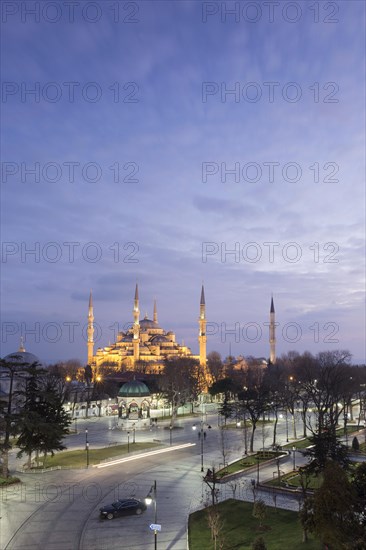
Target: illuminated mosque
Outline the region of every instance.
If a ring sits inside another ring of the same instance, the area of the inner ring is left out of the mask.
[[[110,367],[121,370],[138,372],[143,364],[146,374],[152,374],[161,372],[165,359],[178,358],[190,358],[197,359],[202,368],[205,380],[208,385],[210,377],[207,368],[206,345],[207,341],[206,330],[206,311],[204,287],[202,285],[199,309],[198,329],[199,355],[192,354],[191,349],[183,344],[177,344],[176,335],[171,331],[166,331],[159,326],[156,301],[154,301],[153,318],[149,319],[147,315],[140,321],[139,290],[136,283],[133,311],[133,323],[130,329],[118,333],[116,342],[105,347],[99,348],[94,354],[94,318],[92,292],[90,293],[88,315],[87,344],[88,364],[97,371],[106,367]],[[270,348],[270,355],[269,359],[272,364],[276,363],[275,314],[274,305],[272,296],[270,310],[269,340]]]
[[[153,319],[149,319],[147,315],[140,321],[139,292],[138,287],[136,283],[133,312],[133,325],[127,331],[118,333],[116,342],[94,352],[94,318],[92,293],[90,293],[89,301],[87,338],[88,364],[97,369],[107,366],[125,370],[137,370],[137,365],[143,363],[147,364],[147,372],[158,373],[164,364],[164,360],[168,358],[187,357],[197,359],[202,367],[206,368],[206,317],[204,287],[202,286],[200,302],[199,327],[199,355],[193,355],[189,347],[177,343],[175,334],[171,331],[166,331],[159,326],[156,301],[154,302]]]

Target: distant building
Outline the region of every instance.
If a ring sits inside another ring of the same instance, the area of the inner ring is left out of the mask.
[[[31,353],[26,351],[23,342],[22,337],[18,351],[9,354],[3,358],[3,361],[10,364],[13,364],[14,368],[10,368],[0,365],[0,399],[2,407],[8,404],[11,395],[12,401],[12,409],[14,410],[18,408],[24,399],[24,397],[19,396],[19,392],[25,390],[25,381],[29,375],[28,370],[32,364],[36,364],[38,368],[44,368],[38,357]]]
[[[113,367],[119,370],[130,371],[141,371],[142,364],[146,373],[155,374],[160,372],[166,358],[185,357],[198,359],[204,370],[207,388],[211,383],[211,377],[207,370],[207,362],[206,309],[204,288],[202,284],[199,310],[198,331],[199,355],[192,354],[190,348],[176,342],[176,335],[171,331],[166,331],[159,326],[156,301],[154,302],[153,319],[146,316],[140,321],[139,290],[136,283],[134,301],[132,326],[128,330],[119,332],[115,342],[94,352],[94,341],[93,337],[94,331],[94,314],[92,292],[89,298],[87,340],[88,363],[100,373],[104,367]],[[272,296],[270,308],[269,340],[270,348],[270,361],[273,365],[276,361],[275,315],[274,304]],[[242,357],[235,368],[243,368],[245,362]],[[264,358],[259,361],[262,365],[268,364]]]
[[[175,334],[171,331],[167,331],[159,326],[156,301],[154,303],[153,318],[149,319],[147,315],[140,321],[139,292],[136,284],[134,300],[132,327],[125,331],[119,332],[115,343],[109,345],[103,348],[98,348],[94,355],[93,327],[94,317],[92,294],[90,292],[88,315],[88,340],[87,344],[88,356],[88,363],[98,370],[105,366],[109,366],[124,370],[138,370],[139,364],[146,363],[146,372],[153,373],[159,373],[162,368],[166,358],[186,357],[198,359],[202,367],[206,370],[206,317],[204,289],[202,285],[200,304],[199,327],[199,355],[194,355],[188,346],[177,343]],[[208,380],[207,370],[205,376]]]

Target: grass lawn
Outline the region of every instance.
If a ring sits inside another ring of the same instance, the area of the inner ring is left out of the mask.
[[[260,451],[254,455],[249,456],[240,459],[236,461],[215,473],[220,477],[224,476],[223,475],[235,473],[244,469],[252,466],[257,465],[257,457],[259,457],[259,462],[267,461],[278,456],[282,455],[284,453],[272,451]]]
[[[263,530],[259,530],[259,521],[252,516],[253,504],[231,499],[218,505],[223,524],[222,532],[225,542],[224,550],[250,550],[253,542],[257,537],[262,536],[268,550],[298,550],[302,548],[309,550],[321,550],[322,544],[311,537],[306,544],[302,544],[302,530],[298,518],[299,513],[270,507],[266,507],[266,516],[263,522]],[[214,547],[208,523],[206,510],[201,510],[190,515],[189,522],[189,550],[212,550]]]
[[[301,488],[300,478],[299,474],[295,472],[291,472],[284,475],[280,476],[281,486],[284,487],[287,483],[290,488]],[[322,475],[317,477],[315,476],[311,476],[309,481],[308,488],[311,489],[318,489],[322,483],[323,479]],[[278,487],[278,477],[275,477],[271,480],[266,482],[265,485],[276,486]]]
[[[43,466],[48,468],[57,466],[73,468],[86,467],[86,450],[75,450],[73,451],[63,451],[56,453],[53,457],[47,456],[45,465]],[[107,459],[112,459],[119,456],[128,454],[127,445],[118,445],[114,446],[106,447],[105,448],[89,449],[89,465],[97,464],[101,461]],[[129,447],[131,452],[152,448],[158,445],[155,443],[144,442],[146,443],[130,443]]]
[[[304,438],[306,439],[298,440],[294,440],[289,442],[282,446],[283,449],[290,449],[294,446],[299,449],[308,447],[311,444],[308,438]],[[349,437],[353,433],[359,431],[359,428],[355,425],[348,425],[347,428],[347,433]],[[339,427],[341,428],[336,429],[336,434],[339,436],[343,436],[345,435],[345,431],[343,427]],[[348,443],[350,447],[353,439],[351,438],[350,437]],[[360,444],[361,446],[361,441]]]
[[[16,477],[10,476],[8,478],[4,478],[0,476],[0,487],[5,487],[5,486],[14,484],[20,482],[20,479]]]

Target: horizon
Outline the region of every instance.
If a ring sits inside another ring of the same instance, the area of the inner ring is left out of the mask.
[[[91,2],[38,4],[32,12],[28,3],[2,3],[2,128],[3,154],[1,187],[2,241],[1,357],[18,350],[21,335],[26,349],[47,363],[76,358],[86,362],[86,330],[89,290],[93,289],[95,322],[103,328],[96,347],[113,342],[117,328],[132,321],[134,285],[139,282],[141,319],[157,299],[159,324],[197,353],[199,303],[202,280],[205,286],[207,319],[214,333],[207,336],[207,349],[228,356],[230,342],[233,355],[269,357],[269,306],[273,294],[276,313],[277,356],[292,350],[316,354],[323,350],[348,349],[355,364],[365,364],[365,50],[365,4],[357,1],[335,2],[204,2],[188,1]]]

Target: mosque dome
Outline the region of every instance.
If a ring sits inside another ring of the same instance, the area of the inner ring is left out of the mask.
[[[151,395],[150,391],[146,385],[141,381],[135,380],[130,381],[122,385],[118,393],[118,397],[130,397],[128,398],[137,397],[146,397]]]
[[[141,329],[156,329],[160,328],[157,322],[154,322],[154,321],[147,318],[143,318],[145,319],[141,320],[139,324],[140,324]]]
[[[22,341],[19,350],[8,355],[3,358],[4,361],[14,363],[25,363],[26,365],[19,366],[19,369],[26,367],[33,364],[33,363],[37,363],[37,366],[43,366],[39,358],[31,353],[26,351],[24,347]]]
[[[161,335],[155,335],[157,336],[153,336],[150,340],[150,343],[154,345],[155,345],[168,342],[169,341],[165,336]]]

